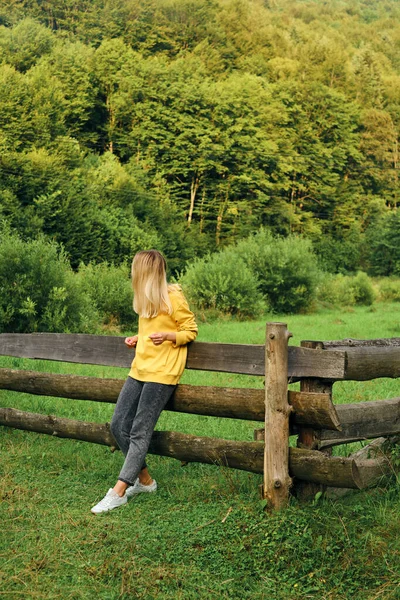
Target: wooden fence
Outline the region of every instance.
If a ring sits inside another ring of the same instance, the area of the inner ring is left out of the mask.
[[[255,441],[235,441],[164,431],[154,432],[149,452],[189,462],[216,463],[239,469],[264,474],[263,495],[271,508],[280,508],[288,502],[290,487],[304,498],[328,487],[361,489],[370,486],[391,469],[390,464],[382,450],[385,440],[400,433],[400,398],[353,404],[333,405],[332,390],[334,381],[349,380],[363,381],[381,377],[400,378],[400,338],[375,340],[345,340],[334,342],[303,341],[300,347],[288,346],[289,333],[284,323],[267,323],[265,345],[224,344],[194,342],[189,346],[187,369],[245,374],[265,377],[265,390],[221,387],[180,385],[166,409],[180,412],[263,422],[264,428],[255,430]],[[122,338],[77,334],[0,334],[0,355],[76,363],[129,367],[135,352],[126,348]],[[37,395],[115,403],[124,380],[57,374],[2,368],[0,372],[0,388]],[[108,424],[91,423],[22,411],[11,408],[0,408],[0,425],[116,447]],[[351,457],[335,457],[330,454],[332,446],[370,438],[376,440]],[[300,391],[288,391],[288,383],[300,381]],[[289,447],[289,435],[297,435],[297,447]]]

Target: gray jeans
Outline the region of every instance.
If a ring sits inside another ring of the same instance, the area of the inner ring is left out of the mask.
[[[118,479],[130,485],[134,483],[141,469],[146,466],[145,459],[154,429],[160,414],[175,390],[176,385],[171,385],[148,382],[142,382],[128,376],[120,393],[110,425],[111,431],[119,447],[125,456],[125,460]]]

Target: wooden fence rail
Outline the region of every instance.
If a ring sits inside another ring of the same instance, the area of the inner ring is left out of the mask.
[[[264,496],[272,509],[287,505],[291,485],[305,496],[327,487],[359,489],[368,486],[382,474],[389,472],[388,460],[382,455],[369,457],[362,453],[347,458],[330,456],[329,448],[355,440],[384,439],[400,434],[400,398],[354,404],[334,405],[332,387],[334,382],[352,379],[360,381],[382,377],[400,377],[400,338],[372,340],[347,340],[328,342],[302,342],[301,347],[287,346],[290,334],[283,323],[268,323],[265,345],[193,343],[189,345],[187,368],[208,371],[217,371],[265,377],[265,389],[179,385],[166,409],[180,412],[264,422],[264,430],[258,430],[257,441],[241,442],[181,434],[176,432],[155,432],[151,443],[150,452],[192,462],[212,463],[264,474]],[[56,361],[123,367],[129,367],[135,352],[126,348],[121,337],[108,337],[78,334],[0,334],[0,355]],[[0,373],[0,388],[35,395],[115,403],[124,380],[48,373],[28,370],[1,368]],[[0,425],[108,445],[115,446],[108,424],[88,423],[63,418],[20,411],[12,408],[0,408]],[[289,448],[289,435],[298,435],[298,448]],[[300,380],[300,391],[288,390],[288,383]]]

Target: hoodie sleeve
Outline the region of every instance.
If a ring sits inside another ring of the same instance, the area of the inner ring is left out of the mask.
[[[192,341],[197,337],[198,329],[193,312],[191,311],[185,298],[181,292],[177,300],[176,308],[174,310],[173,316],[177,324],[177,329],[175,347],[184,345]]]

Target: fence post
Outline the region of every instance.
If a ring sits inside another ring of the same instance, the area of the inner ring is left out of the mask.
[[[263,496],[267,500],[269,509],[279,509],[288,503],[291,480],[289,476],[289,417],[291,409],[288,403],[288,340],[291,335],[285,323],[267,323],[266,332],[265,357],[265,435]]]
[[[321,431],[308,427],[299,427],[297,443],[297,447],[305,449],[313,450],[317,449],[320,441]],[[305,501],[314,498],[317,493],[326,491],[326,486],[319,484],[303,481],[295,480],[294,484],[296,496],[300,499]],[[333,382],[329,381],[309,378],[303,378],[300,383],[300,390],[303,392],[332,393]],[[317,349],[323,349],[323,343],[316,341],[301,341],[301,347]],[[329,455],[332,454],[332,449],[327,449],[324,453]]]

